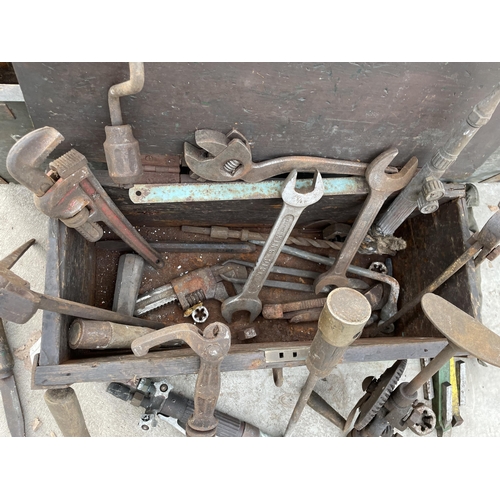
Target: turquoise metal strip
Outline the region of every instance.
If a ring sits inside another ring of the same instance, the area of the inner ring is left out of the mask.
[[[281,188],[284,180],[270,180],[257,183],[234,182],[222,183],[186,183],[158,185],[148,184],[142,184],[134,185],[129,191],[130,198],[133,203],[140,204],[196,202],[267,199],[281,198]],[[340,178],[327,178],[323,179],[325,191],[323,196],[356,195],[368,194],[370,188],[363,177],[342,177]],[[313,179],[297,179],[297,189],[311,187]]]

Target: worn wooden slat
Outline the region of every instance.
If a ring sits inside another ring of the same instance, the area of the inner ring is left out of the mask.
[[[83,382],[108,382],[129,379],[135,377],[166,377],[176,375],[197,373],[199,366],[199,358],[190,348],[160,352],[153,352],[141,359],[132,355],[112,356],[71,361],[55,366],[36,366],[34,376],[34,388],[43,388]],[[358,339],[347,351],[342,362],[380,361],[410,358],[433,357],[444,348],[447,342],[443,339],[414,338],[410,339],[394,338],[375,338],[373,339]],[[296,349],[310,346],[311,342],[283,342],[268,344],[238,345],[232,346],[228,354],[221,364],[221,371],[233,371],[302,366],[306,363],[302,360],[276,363],[265,363],[265,349]]]
[[[455,62],[451,63],[145,63],[145,88],[132,98],[121,99],[124,122],[132,125],[143,152],[181,154],[184,140],[193,143],[195,129],[205,128],[227,131],[236,126],[252,144],[255,161],[285,155],[312,155],[368,162],[387,147],[394,146],[401,151],[394,164],[401,165],[415,154],[423,164],[445,142],[454,125],[466,117],[474,104],[484,98],[500,80],[500,63]],[[104,126],[110,124],[107,94],[110,85],[129,79],[128,63],[15,63],[15,69],[35,126],[54,126],[67,140],[56,150],[56,154],[66,152],[70,144],[93,161],[105,161],[102,145],[105,139]],[[484,163],[500,144],[498,133],[500,114],[496,113],[490,122],[465,149],[446,177],[451,180],[463,180]]]
[[[68,228],[56,219],[50,219],[49,224],[49,247],[46,267],[45,294],[52,296],[86,304],[92,304],[95,292],[95,247],[86,240],[76,231]],[[42,333],[40,360],[40,365],[50,365],[64,362],[71,356],[67,340],[68,329],[73,317],[44,310],[42,324]]]

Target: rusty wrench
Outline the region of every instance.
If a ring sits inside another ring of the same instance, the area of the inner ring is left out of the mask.
[[[348,281],[346,273],[350,264],[382,206],[390,194],[403,188],[407,185],[415,173],[418,163],[416,158],[412,157],[399,173],[390,175],[386,174],[385,169],[398,153],[397,148],[391,148],[377,156],[366,169],[366,179],[370,187],[370,192],[359,213],[333,267],[328,271],[320,275],[314,282],[316,295],[326,286],[333,285],[340,287],[348,287]]]
[[[250,322],[254,321],[262,309],[262,303],[258,296],[271,270],[296,223],[304,209],[320,200],[324,192],[324,188],[321,174],[316,170],[313,181],[313,188],[310,192],[303,194],[296,191],[295,186],[298,172],[294,169],[288,176],[283,184],[282,191],[283,206],[260,255],[255,267],[247,280],[241,293],[227,299],[222,303],[221,312],[227,322],[231,322],[234,312],[244,310],[250,312]]]
[[[195,142],[202,150],[188,143],[184,143],[184,157],[187,164],[194,174],[205,180],[219,182],[229,182],[239,180],[251,183],[258,182],[281,174],[290,172],[295,169],[301,172],[313,172],[318,171],[322,173],[360,176],[364,176],[368,164],[359,162],[308,156],[293,156],[271,159],[257,163],[253,163],[251,149],[245,137],[238,130],[233,130],[227,135],[217,131],[204,129],[195,132]],[[396,167],[387,167],[387,172],[397,172]]]
[[[36,207],[42,212],[50,217],[59,219],[68,226],[76,229],[88,240],[94,242],[100,239],[103,233],[102,228],[95,222],[102,221],[150,264],[157,269],[163,267],[164,263],[159,253],[153,250],[119,210],[97,180],[88,165],[85,157],[74,149],[50,163],[50,171],[46,175],[40,168],[45,159],[65,138],[53,127],[44,127],[35,130],[22,137],[10,150],[7,157],[7,169],[16,180],[33,192]]]
[[[220,365],[229,350],[231,342],[231,333],[228,327],[222,323],[216,322],[207,326],[202,333],[195,325],[183,324],[174,325],[143,336],[134,340],[131,345],[134,354],[138,356],[145,356],[151,348],[175,340],[184,340],[200,358],[200,367],[195,387],[194,404],[194,413],[188,421],[186,428],[186,435],[190,437],[211,437],[215,436],[218,420],[214,415],[215,409],[220,392]]]

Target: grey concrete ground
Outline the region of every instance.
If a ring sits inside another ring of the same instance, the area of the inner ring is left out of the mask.
[[[308,372],[305,367],[284,370],[284,384],[280,389],[274,385],[270,370],[222,373],[222,393],[217,408],[258,426],[272,437],[283,433]],[[0,186],[0,256],[4,256],[32,237],[38,241],[12,269],[29,282],[34,291],[43,291],[47,245],[47,219],[35,209],[31,195],[25,188],[13,184]],[[105,393],[106,383],[78,384],[73,386],[79,398],[91,436],[182,436],[166,422],[160,422],[156,428],[146,433],[137,427],[142,411]],[[475,359],[468,359],[467,364],[468,375],[467,404],[461,410],[465,423],[451,432],[451,436],[500,436],[500,369],[481,366]],[[4,322],[11,348],[17,351],[15,373],[25,417],[27,436],[62,436],[45,404],[42,391],[31,391],[30,386],[30,368],[26,350],[21,348],[32,343],[40,332],[42,315],[39,311],[27,324],[21,325]],[[345,417],[362,394],[361,383],[366,376],[381,374],[392,362],[341,364],[326,379],[319,382],[315,390]],[[482,265],[483,324],[500,334],[500,320],[497,313],[500,300],[500,262],[488,263]],[[295,436],[339,436],[341,431],[306,407],[295,432]],[[500,185],[494,184],[478,185],[482,204],[473,211],[480,228],[500,200]],[[170,382],[177,391],[192,397],[196,375],[171,377]],[[402,380],[410,379],[419,369],[418,360],[411,360]],[[0,406],[0,437],[10,436],[2,408]],[[415,436],[408,430],[404,436]]]

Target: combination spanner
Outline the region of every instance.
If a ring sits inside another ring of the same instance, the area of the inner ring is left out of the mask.
[[[241,293],[227,299],[222,303],[221,312],[227,322],[231,322],[232,317],[235,312],[243,310],[250,312],[250,322],[254,321],[262,309],[262,303],[258,296],[263,285],[296,223],[304,209],[320,200],[324,192],[324,188],[321,174],[316,170],[313,181],[313,188],[310,192],[303,194],[296,191],[295,187],[297,176],[297,171],[293,169],[283,184],[281,195],[284,203],[280,213],[261,252],[255,268],[249,277]]]
[[[195,141],[201,150],[188,143],[184,143],[184,157],[187,164],[194,174],[205,180],[217,182],[224,182],[240,180],[251,183],[259,182],[272,177],[295,170],[302,172],[313,172],[317,171],[324,174],[334,174],[356,176],[364,176],[368,164],[359,162],[308,156],[293,156],[277,158],[257,163],[253,163],[251,150],[247,140],[239,131],[233,130],[227,135],[217,131],[204,129],[195,132]],[[387,173],[393,173],[398,172],[396,168],[387,166]]]
[[[315,290],[317,294],[326,286],[333,285],[340,287],[348,287],[348,280],[346,276],[347,270],[383,204],[390,194],[403,188],[407,185],[415,173],[418,163],[417,157],[412,157],[398,174],[387,175],[385,171],[390,162],[398,153],[397,148],[390,148],[375,158],[366,169],[366,179],[370,187],[370,193],[366,199],[339,254],[333,267],[328,271],[319,276],[314,282]]]

